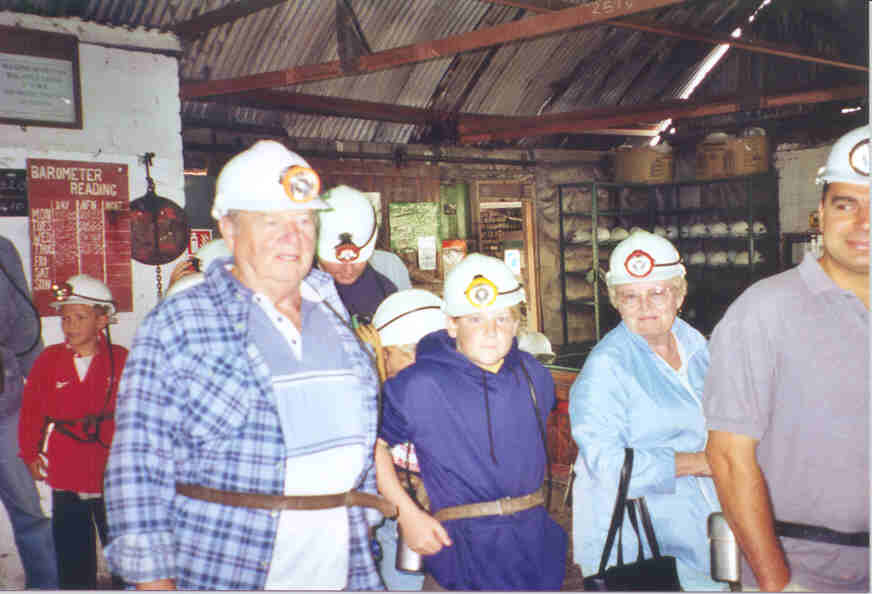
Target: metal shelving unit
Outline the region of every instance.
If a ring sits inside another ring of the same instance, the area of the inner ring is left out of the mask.
[[[779,244],[778,186],[776,172],[770,172],[748,176],[706,180],[691,180],[660,184],[638,184],[590,181],[559,185],[558,190],[561,299],[564,347],[569,346],[571,312],[593,315],[594,337],[576,346],[587,350],[620,320],[610,306],[600,271],[608,268],[608,254],[618,242],[597,240],[597,228],[620,226],[628,230],[635,225],[650,231],[656,227],[674,225],[680,232],[670,239],[678,247],[688,271],[689,288],[682,316],[707,336],[733,299],[750,284],[781,269],[782,255]],[[730,223],[747,222],[748,234],[719,236],[690,236],[680,230],[696,223],[710,224],[716,221]],[[695,252],[709,253],[713,251],[747,252],[748,264],[690,264],[689,255]],[[586,271],[567,267],[567,250],[576,246],[590,249],[591,266]],[[594,289],[590,298],[567,299],[567,283],[568,279],[585,280],[593,280]],[[575,241],[568,236],[575,226],[591,231],[590,241]],[[753,233],[754,223],[764,223],[765,233]],[[576,207],[579,200],[590,205],[588,209]],[[572,219],[591,222],[569,224]]]

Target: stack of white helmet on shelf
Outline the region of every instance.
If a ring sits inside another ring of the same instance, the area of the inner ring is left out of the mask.
[[[616,241],[621,241],[629,236],[628,230],[622,227],[618,226],[611,230],[611,240]]]

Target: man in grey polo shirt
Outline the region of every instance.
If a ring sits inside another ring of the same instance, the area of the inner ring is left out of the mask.
[[[715,329],[710,343],[711,363],[704,390],[704,405],[709,431],[707,453],[722,506],[745,556],[743,583],[766,591],[791,590],[864,591],[869,590],[869,126],[860,127],[843,136],[835,144],[816,181],[824,185],[819,211],[824,250],[819,259],[810,254],[795,268],[752,285],[733,303]]]

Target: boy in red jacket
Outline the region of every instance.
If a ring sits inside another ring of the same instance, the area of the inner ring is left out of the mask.
[[[114,430],[113,414],[118,383],[128,353],[124,347],[111,344],[107,328],[115,311],[111,293],[105,284],[87,275],[75,275],[61,286],[55,286],[56,300],[50,306],[59,311],[65,342],[47,347],[33,365],[24,388],[19,428],[19,455],[28,467],[34,479],[47,481],[52,488],[52,524],[56,548],[60,587],[64,589],[96,589],[97,560],[94,523],[105,546],[106,538],[106,518],[103,497],[103,475]]]

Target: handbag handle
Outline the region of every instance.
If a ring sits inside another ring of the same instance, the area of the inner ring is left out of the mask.
[[[644,497],[639,497],[637,501],[639,506],[642,524],[643,525],[650,548],[654,557],[659,559],[661,556],[659,546],[654,532],[653,525],[647,505]]]
[[[637,553],[637,562],[641,562],[644,558],[644,554],[641,535],[638,524],[635,505],[639,500],[628,500],[626,503],[627,514],[634,531],[637,537],[637,544],[638,548]],[[620,545],[620,537],[619,539],[619,547]]]
[[[603,575],[609,558],[616,534],[623,523],[623,514],[627,499],[627,495],[633,464],[633,448],[625,448],[625,457],[621,472],[617,495],[609,529],[606,540],[599,568],[599,573]],[[618,553],[622,558],[621,543],[619,543],[619,549]]]

